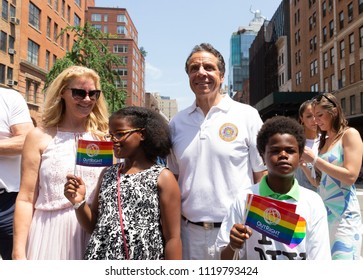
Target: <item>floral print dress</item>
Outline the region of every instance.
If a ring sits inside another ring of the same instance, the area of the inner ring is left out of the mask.
[[[118,170],[121,164],[115,164],[106,171],[100,188],[99,197],[98,219],[85,254],[85,259],[101,259],[106,260],[127,259],[127,254],[131,260],[141,260],[164,259],[164,243],[161,226],[159,198],[157,183],[158,176],[165,167],[156,164],[149,168],[138,173],[132,174],[120,174],[120,192],[118,190]],[[120,199],[121,208],[119,210],[118,195],[120,193]],[[120,212],[122,212],[122,219],[120,219]]]

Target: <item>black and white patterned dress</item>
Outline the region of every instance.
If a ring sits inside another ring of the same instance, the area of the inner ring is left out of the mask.
[[[121,174],[120,187],[122,211],[122,216],[128,253],[130,259],[139,260],[164,259],[164,242],[161,227],[159,197],[157,182],[158,176],[165,167],[158,165],[153,166],[136,174]],[[106,172],[100,189],[99,198],[98,219],[94,230],[91,236],[85,255],[85,259],[101,259],[105,260],[120,259],[126,259],[126,254],[122,232],[120,225],[120,220],[118,202],[117,179],[117,171],[120,165],[116,164],[108,168]]]

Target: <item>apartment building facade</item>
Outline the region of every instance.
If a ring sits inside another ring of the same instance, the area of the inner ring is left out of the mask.
[[[86,6],[93,1],[77,0],[72,1],[60,0],[49,0],[45,1],[39,0],[1,0],[0,37],[0,86],[13,88],[21,93],[27,102],[32,118],[40,125],[42,108],[45,97],[43,91],[46,74],[51,69],[57,58],[63,57],[67,51],[72,47],[74,38],[73,34],[67,33],[60,37],[58,36],[63,29],[70,25],[77,26],[82,26],[84,22]]]
[[[290,16],[292,41],[291,46],[291,51],[293,55],[292,72],[292,91],[333,92],[338,99],[351,125],[362,131],[363,125],[363,0],[311,0],[307,1],[293,0],[291,4],[291,12]]]
[[[96,28],[105,33],[109,33],[111,35],[109,39],[108,44],[111,52],[121,56],[124,64],[119,66],[116,70],[121,78],[121,83],[117,86],[122,88],[127,92],[126,106],[145,106],[145,58],[138,46],[138,33],[136,28],[126,9],[120,8],[88,7],[86,14],[86,20],[92,24]]]

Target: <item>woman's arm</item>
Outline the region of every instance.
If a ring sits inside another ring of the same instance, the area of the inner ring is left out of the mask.
[[[363,147],[362,140],[358,131],[353,128],[348,128],[342,137],[342,142],[344,154],[344,161],[343,166],[338,166],[331,163],[321,158],[317,158],[315,165],[320,171],[324,172],[347,185],[352,185],[357,179],[359,174],[362,161],[363,151]],[[309,155],[306,159],[306,161],[312,162],[313,158]]]
[[[165,247],[165,259],[171,259],[178,260],[182,259],[182,246],[180,234],[181,205],[181,199],[179,187],[174,175],[168,169],[164,169],[159,176],[158,181],[158,185],[160,201],[160,206],[162,225],[163,235],[166,242]]]
[[[26,247],[28,234],[32,219],[34,205],[38,196],[38,176],[41,160],[41,155],[43,151],[42,147],[46,147],[52,137],[37,128],[35,128],[28,134],[24,143],[21,166],[21,180],[19,193],[16,200],[14,216],[14,236],[13,238],[14,242],[12,255],[13,259],[26,259]]]

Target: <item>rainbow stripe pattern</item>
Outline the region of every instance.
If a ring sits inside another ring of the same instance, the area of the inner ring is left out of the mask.
[[[261,196],[249,194],[247,199],[246,216],[245,224],[259,232],[275,240],[283,243],[289,245],[290,249],[296,247],[304,239],[306,230],[306,221],[301,217],[295,213],[296,205]]]
[[[76,158],[76,163],[77,165],[98,167],[101,166],[109,166],[113,164],[113,143],[109,141],[98,141],[90,140],[78,139],[78,144]]]

